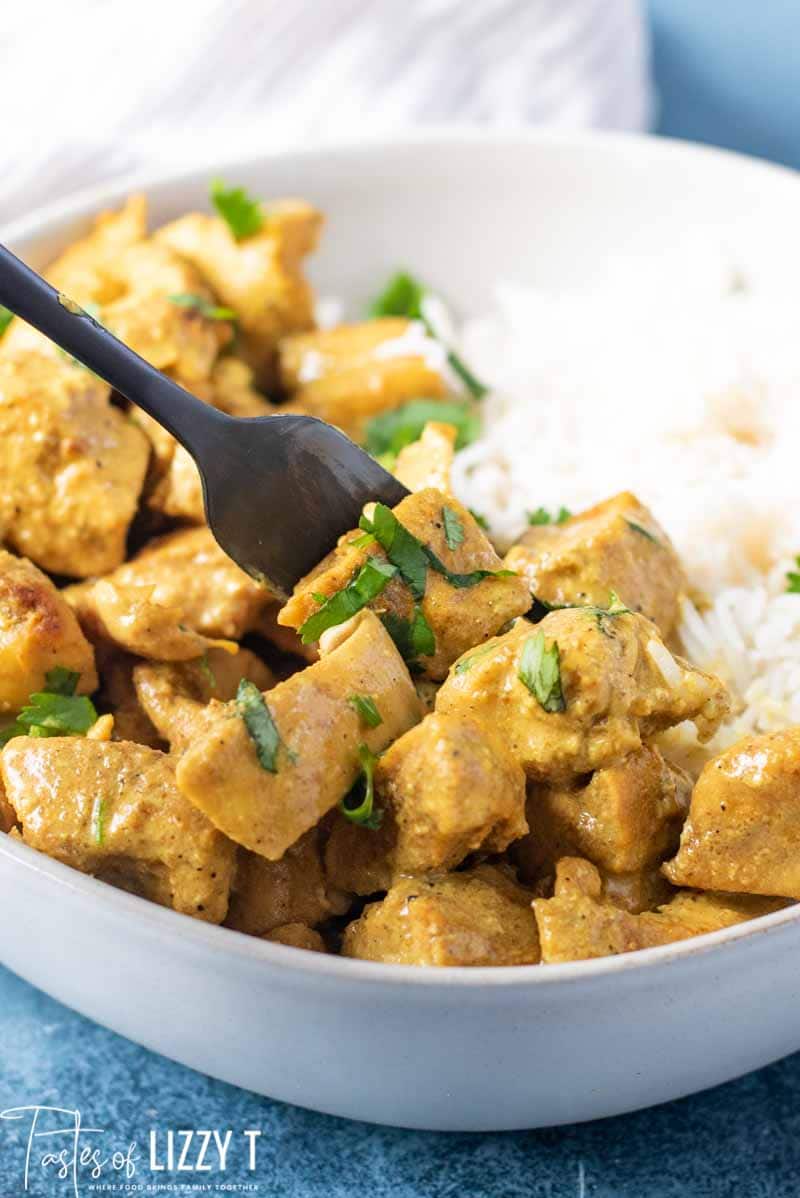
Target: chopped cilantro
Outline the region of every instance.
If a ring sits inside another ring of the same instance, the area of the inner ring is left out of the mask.
[[[99,797],[94,800],[91,816],[91,836],[95,844],[99,846],[103,844],[105,829],[105,801]]]
[[[456,428],[456,449],[462,449],[476,440],[480,433],[481,426],[480,417],[468,402],[460,401],[446,401],[420,398],[412,400],[398,408],[383,413],[370,420],[366,427],[366,449],[375,456],[399,453],[403,448],[419,439],[427,422],[436,422],[449,424]]]
[[[495,647],[493,643],[489,643],[473,651],[467,656],[463,657],[457,661],[454,667],[454,674],[459,675],[467,672],[471,669],[475,662],[492,651]]]
[[[13,313],[3,305],[0,305],[0,335],[1,337],[10,324],[14,317]]]
[[[383,721],[382,717],[373,699],[369,695],[354,694],[349,697],[348,702],[355,710],[364,724],[370,728],[374,728],[380,725]]]
[[[447,361],[453,371],[461,381],[466,389],[474,399],[479,400],[484,398],[489,392],[489,388],[476,377],[463,360],[455,351],[449,349],[447,355]]]
[[[235,240],[241,241],[259,232],[264,225],[264,214],[260,202],[249,195],[245,189],[240,187],[228,188],[222,180],[217,179],[212,182],[210,188],[210,198],[217,211],[228,226]]]
[[[95,707],[88,697],[46,692],[33,693],[17,718],[18,723],[30,731],[29,735],[46,736],[73,735],[84,735],[98,719]]]
[[[654,544],[658,545],[661,543],[656,536],[643,526],[631,520],[626,519],[625,522],[631,529],[641,535],[646,539]]]
[[[435,636],[420,606],[416,605],[412,620],[407,620],[392,612],[383,612],[381,619],[400,653],[411,670],[418,669],[418,658],[422,656],[432,656],[436,650]]]
[[[71,696],[75,694],[80,675],[75,671],[62,666],[57,666],[45,673],[46,692],[67,696]]]
[[[374,831],[379,829],[382,822],[383,812],[374,806],[374,768],[379,758],[363,743],[358,746],[358,754],[362,775],[348,794],[339,804],[340,811],[349,821]]]
[[[168,300],[176,306],[195,310],[205,318],[215,321],[237,321],[237,314],[230,308],[216,305],[200,295],[187,293],[168,295]]]
[[[211,690],[216,689],[217,684],[216,677],[208,659],[208,652],[206,651],[198,661],[198,665],[209,686]]]
[[[542,507],[537,508],[536,510],[527,512],[527,516],[528,524],[532,526],[548,525],[553,523],[558,525],[562,524],[571,517],[572,513],[562,505],[554,516],[546,509]]]
[[[252,681],[242,678],[238,686],[236,700],[238,708],[250,736],[254,743],[259,763],[267,772],[278,773],[277,753],[283,742],[261,691]]]
[[[487,519],[484,515],[472,508],[468,508],[469,511],[473,518],[482,530],[489,531],[489,523]]]
[[[566,706],[562,690],[559,649],[556,640],[547,648],[544,633],[540,631],[527,638],[520,659],[519,678],[547,713],[563,712]]]
[[[343,589],[324,599],[318,611],[309,617],[298,630],[304,644],[316,642],[327,629],[342,623],[364,607],[381,592],[397,571],[396,565],[370,557]]]
[[[457,513],[451,508],[445,505],[442,509],[442,513],[445,539],[447,545],[451,550],[455,550],[463,543],[465,534],[462,523]]]
[[[786,593],[800,593],[800,572],[791,571],[786,573],[787,584]],[[800,556],[795,558],[795,564],[800,571]]]

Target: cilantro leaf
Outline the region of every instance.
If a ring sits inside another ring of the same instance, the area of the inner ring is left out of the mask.
[[[372,753],[368,746],[362,743],[358,747],[358,754],[362,775],[348,794],[339,804],[340,811],[349,821],[373,831],[378,830],[382,822],[384,812],[374,807],[374,769],[379,757]]]
[[[467,509],[481,529],[488,532],[490,527],[487,519],[484,515],[472,508]]]
[[[792,571],[788,571],[786,575],[787,582],[786,593],[800,593],[800,573]],[[800,571],[800,556],[795,557],[795,563]]]
[[[405,317],[409,319],[420,319],[422,315],[422,302],[426,291],[421,283],[407,272],[401,271],[393,275],[382,292],[368,307],[369,318],[393,317]]]
[[[447,355],[447,361],[453,371],[461,381],[474,400],[481,400],[488,394],[489,388],[476,377],[463,360],[455,351],[449,349]],[[430,333],[430,326],[426,323],[426,327]]]
[[[540,507],[533,511],[528,511],[527,516],[528,524],[532,526],[548,525],[553,523],[559,525],[570,519],[572,514],[570,510],[563,506],[561,506],[555,516],[551,515],[546,508]]]
[[[448,547],[452,550],[457,549],[459,545],[463,543],[465,535],[462,523],[457,513],[452,509],[446,505],[442,507],[442,512],[445,540]]]
[[[640,534],[646,539],[656,545],[660,545],[660,542],[656,536],[643,526],[631,520],[626,519],[625,522],[632,530]]]
[[[403,448],[419,439],[427,422],[448,423],[457,429],[455,449],[462,449],[477,439],[481,429],[480,417],[468,403],[463,401],[449,401],[420,398],[409,401],[400,407],[383,413],[370,420],[366,427],[366,448],[374,456],[399,453]]]
[[[317,642],[324,631],[343,622],[363,608],[383,590],[389,581],[397,572],[397,568],[389,562],[384,562],[370,557],[345,587],[324,600],[319,610],[309,617],[298,630],[303,644]]]
[[[418,657],[431,656],[436,652],[435,636],[420,606],[416,605],[412,620],[407,620],[392,612],[386,612],[381,615],[382,621],[398,650],[411,671],[419,669]]]
[[[370,728],[374,728],[380,725],[384,721],[373,699],[369,695],[354,694],[349,697],[348,702],[355,710],[364,724]]]
[[[8,327],[15,316],[11,311],[4,306],[0,304],[0,338]]]
[[[210,198],[217,211],[228,226],[235,240],[241,241],[259,232],[264,225],[264,214],[260,202],[249,195],[245,189],[240,187],[228,188],[222,180],[216,179],[210,185]]]
[[[24,728],[30,730],[29,735],[41,736],[84,735],[98,719],[94,705],[88,697],[46,692],[33,693],[18,717],[18,723]]]
[[[248,732],[255,745],[257,757],[260,765],[269,772],[278,773],[277,755],[283,742],[262,693],[252,681],[242,678],[239,683],[236,698],[237,705]]]
[[[397,569],[416,600],[421,599],[425,592],[428,564],[423,545],[400,522],[389,507],[381,503],[376,503],[372,519],[362,516],[358,526],[373,536],[383,549],[388,559]]]
[[[454,675],[460,675],[467,672],[471,669],[475,662],[492,651],[495,647],[493,643],[489,643],[480,647],[472,652],[467,656],[463,657],[457,661],[454,667]]]
[[[475,585],[484,579],[492,577],[496,578],[516,576],[516,572],[509,569],[501,569],[496,571],[485,569],[479,569],[466,573],[455,573],[449,570],[435,553],[427,546],[423,546],[424,552],[433,569],[442,576],[452,586],[458,589],[465,589]]]
[[[198,661],[198,666],[206,681],[210,689],[213,690],[217,688],[217,682],[215,674],[210,664],[207,650]]]
[[[540,631],[526,639],[521,656],[518,677],[547,713],[563,712],[566,708],[561,681],[559,647],[556,641],[546,648],[544,633]]]
[[[91,820],[91,833],[92,839],[97,846],[103,845],[105,829],[105,801],[99,797],[95,799],[92,809]]]
[[[179,307],[195,310],[205,318],[215,321],[237,321],[237,314],[230,308],[216,305],[200,295],[188,293],[180,293],[167,296],[168,301]]]
[[[67,696],[71,696],[75,694],[80,675],[75,671],[62,666],[57,666],[45,673],[46,692]]]

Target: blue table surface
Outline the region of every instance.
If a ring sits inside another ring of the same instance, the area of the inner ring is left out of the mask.
[[[106,1130],[115,1147],[133,1141],[145,1153],[149,1128],[260,1129],[257,1172],[248,1172],[240,1155],[222,1175],[199,1175],[213,1193],[222,1192],[213,1182],[254,1186],[249,1193],[310,1198],[489,1196],[493,1198],[584,1196],[596,1198],[712,1198],[735,1194],[740,1198],[779,1198],[800,1193],[800,1054],[717,1090],[645,1112],[597,1123],[536,1132],[477,1135],[423,1134],[371,1127],[302,1111],[231,1088],[157,1057],[82,1019],[0,968],[0,1110],[34,1103],[81,1110],[84,1122]],[[660,100],[659,132],[730,147],[800,167],[800,91],[796,81],[800,56],[800,8],[795,0],[724,0],[648,0],[654,38],[654,67]],[[25,1140],[24,1124],[0,1120],[0,1198],[21,1196]],[[27,1191],[40,1198],[73,1193],[69,1182],[34,1171]],[[184,1174],[152,1174],[140,1167],[135,1181],[185,1183]]]

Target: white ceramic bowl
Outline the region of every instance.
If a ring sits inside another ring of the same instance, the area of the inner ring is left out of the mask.
[[[478,1130],[536,1127],[606,1116],[658,1103],[732,1078],[800,1047],[800,909],[789,909],[736,928],[676,945],[593,962],[543,967],[420,970],[326,957],[259,941],[174,914],[101,884],[0,835],[0,956],[4,964],[64,1003],[137,1042],[212,1075],[264,1094],[334,1114],[416,1128]],[[329,213],[329,227],[313,273],[322,290],[361,301],[395,265],[414,267],[466,312],[480,310],[497,277],[544,286],[585,286],[601,276],[706,240],[731,245],[742,265],[798,277],[796,219],[800,204],[798,176],[720,152],[637,138],[559,135],[504,138],[471,134],[436,134],[398,144],[341,148],[224,163],[223,175],[266,196],[291,192],[309,197]],[[48,209],[4,232],[11,245],[38,266],[81,229],[90,213],[121,198],[106,190]],[[203,203],[213,165],[181,177],[144,181],[158,222]]]

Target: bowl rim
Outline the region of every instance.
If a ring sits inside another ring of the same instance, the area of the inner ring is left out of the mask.
[[[614,977],[617,973],[640,975],[650,967],[673,965],[790,927],[800,919],[800,903],[725,929],[665,945],[599,958],[558,964],[487,967],[397,965],[300,950],[192,918],[123,891],[34,850],[15,837],[0,834],[0,867],[20,868],[88,902],[98,902],[106,918],[138,918],[139,931],[153,935],[178,934],[182,944],[197,950],[212,949],[219,960],[224,955],[278,967],[285,974],[385,985],[395,983],[427,989],[462,987],[469,989],[539,987]],[[166,191],[199,178],[256,169],[275,160],[319,161],[361,157],[365,154],[400,155],[426,148],[444,153],[456,146],[479,150],[552,147],[558,150],[683,160],[685,165],[716,163],[721,169],[748,172],[797,186],[800,174],[792,168],[722,148],[634,132],[513,128],[499,130],[469,125],[433,125],[395,135],[377,134],[297,147],[273,146],[248,154],[236,153],[210,166],[202,158],[173,170],[151,169],[124,175],[74,191],[0,227],[0,238],[12,247],[48,233],[53,228],[118,203],[133,191]]]

